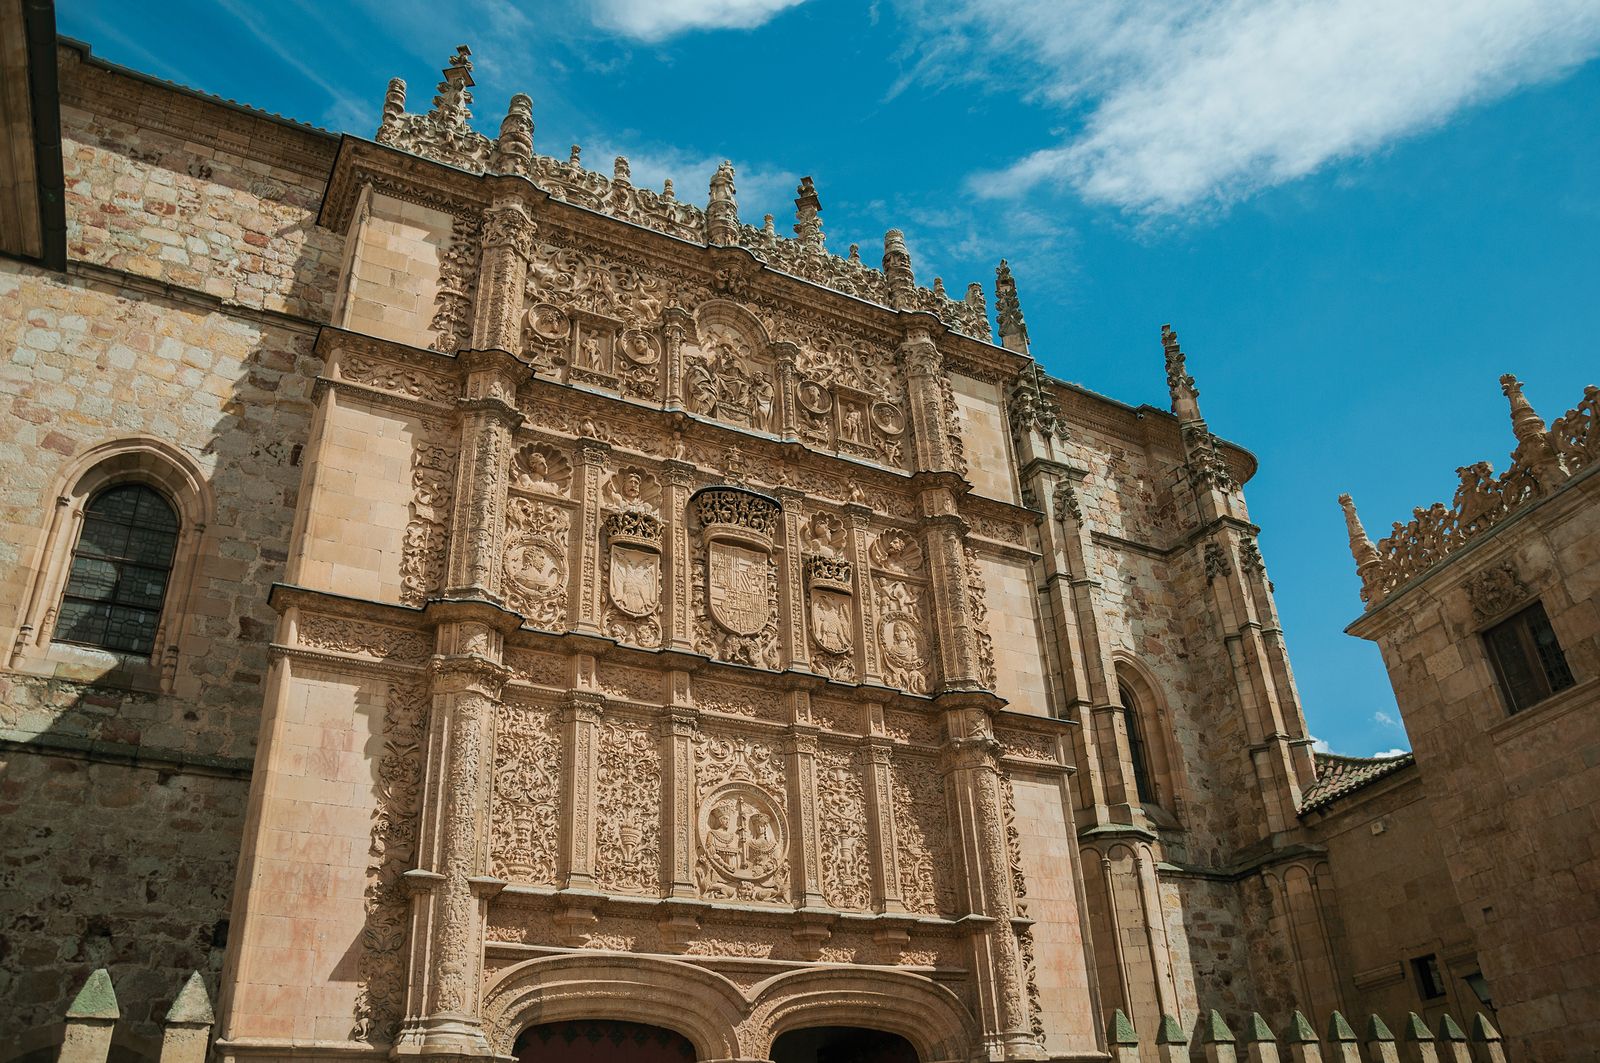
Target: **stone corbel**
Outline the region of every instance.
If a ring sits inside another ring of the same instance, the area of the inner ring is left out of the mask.
[[[803,959],[814,961],[821,959],[823,947],[831,937],[832,929],[838,918],[836,913],[820,909],[802,908],[796,912],[796,920],[790,931]]]
[[[700,933],[702,915],[710,907],[703,902],[677,898],[662,901],[662,910],[657,922],[667,951],[682,954]]]
[[[553,918],[561,943],[569,947],[581,947],[586,944],[590,935],[599,922],[598,909],[605,899],[603,895],[581,890],[563,890],[556,895],[557,901]]]
[[[910,932],[916,921],[915,917],[907,915],[897,915],[885,913],[876,919],[872,932],[873,941],[888,954],[887,959],[897,961],[910,943],[911,936]]]

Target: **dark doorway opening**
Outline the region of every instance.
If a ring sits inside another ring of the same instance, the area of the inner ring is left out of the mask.
[[[776,1039],[770,1052],[772,1063],[918,1063],[918,1055],[909,1041],[897,1034],[857,1027],[825,1026],[787,1031]]]
[[[514,1051],[520,1063],[695,1063],[695,1052],[691,1042],[676,1032],[645,1024],[607,1020],[573,1020],[539,1025],[526,1029],[516,1040]]]

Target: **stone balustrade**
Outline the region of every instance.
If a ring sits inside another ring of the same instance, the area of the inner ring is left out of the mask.
[[[1106,1027],[1106,1046],[1112,1063],[1140,1063],[1142,1051],[1150,1063],[1181,1063],[1202,1056],[1209,1063],[1507,1063],[1501,1036],[1487,1017],[1479,1013],[1471,1023],[1469,1035],[1450,1014],[1441,1015],[1434,1030],[1416,1012],[1408,1013],[1398,1038],[1380,1016],[1370,1015],[1361,1037],[1338,1011],[1332,1012],[1322,1039],[1307,1016],[1296,1010],[1277,1034],[1261,1014],[1253,1012],[1237,1036],[1217,1010],[1192,1020],[1189,1028],[1171,1016],[1163,1016],[1152,1054],[1122,1010],[1117,1009]],[[1199,1044],[1199,1051],[1191,1055],[1191,1041]]]

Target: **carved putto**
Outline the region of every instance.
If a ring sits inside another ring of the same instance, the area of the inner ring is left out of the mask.
[[[630,466],[618,470],[607,479],[602,490],[603,504],[609,512],[640,513],[659,518],[660,485],[654,476],[641,468]]]

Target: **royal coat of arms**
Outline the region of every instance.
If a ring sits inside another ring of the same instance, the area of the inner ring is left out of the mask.
[[[768,578],[769,555],[764,551],[718,539],[708,544],[707,582],[709,608],[715,620],[730,631],[741,636],[753,636],[765,627],[771,617],[773,604],[769,595]]]
[[[651,615],[655,612],[660,599],[660,572],[658,555],[650,551],[621,546],[613,543],[610,549],[610,558],[608,587],[611,600],[618,609],[630,616],[640,618]]]
[[[810,598],[810,615],[812,636],[818,646],[828,653],[841,654],[849,652],[853,645],[853,621],[851,596],[832,590],[813,589]]]

